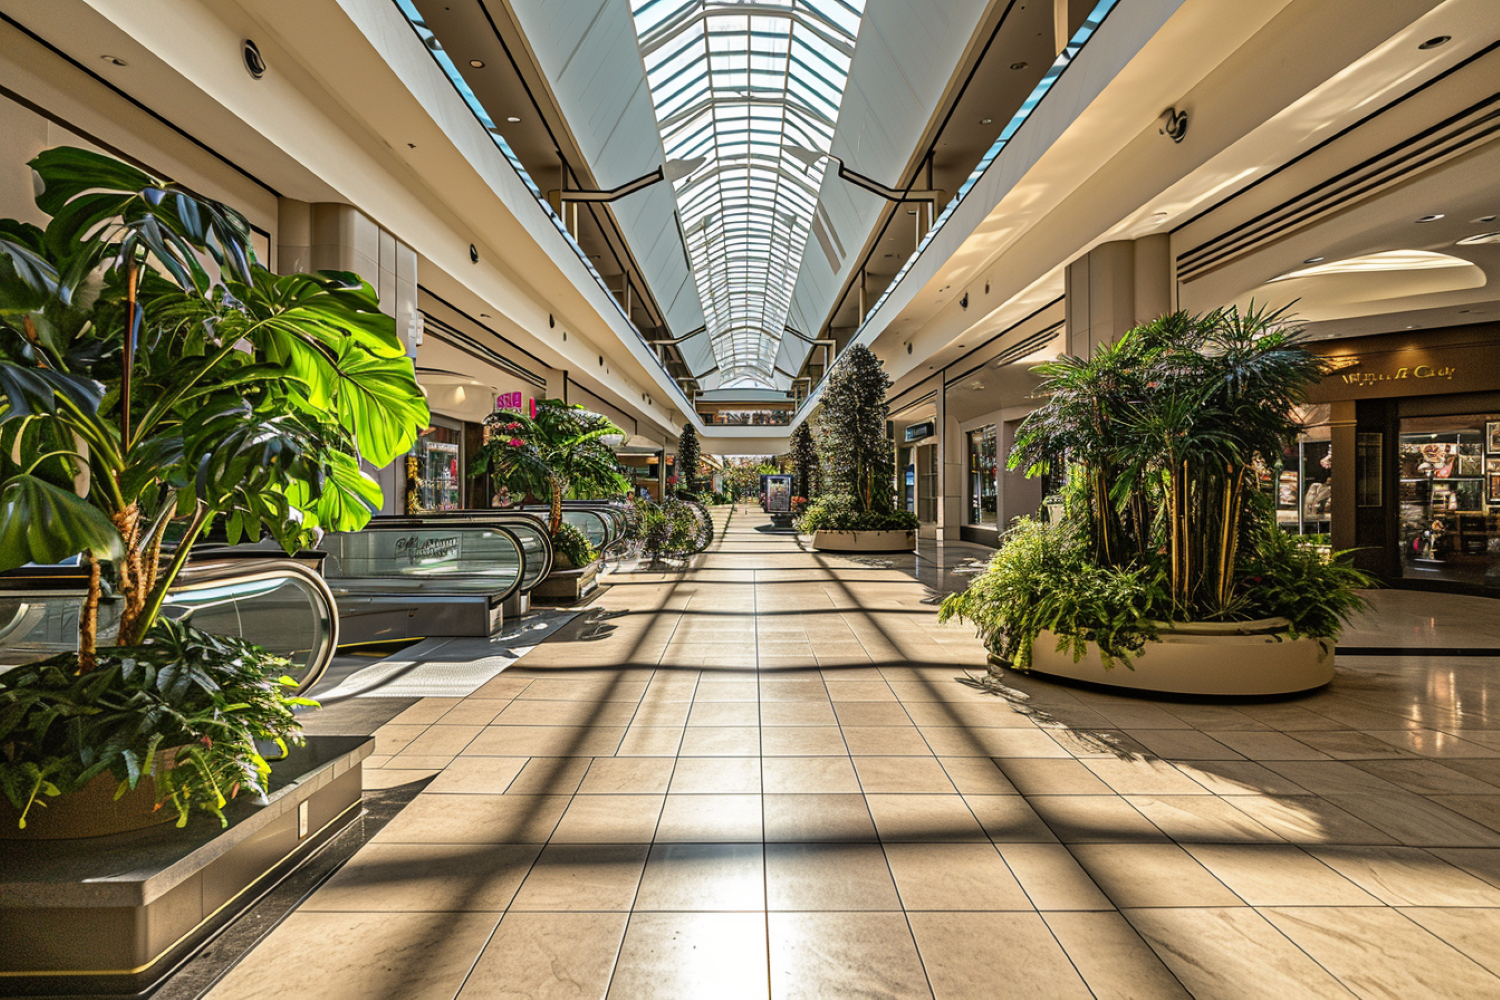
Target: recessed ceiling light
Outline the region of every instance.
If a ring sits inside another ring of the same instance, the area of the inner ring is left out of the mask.
[[[106,54],[99,57],[104,61],[119,67],[124,67],[128,65],[126,61],[115,56]]]
[[[1029,62],[1023,61],[1020,61],[1010,64],[1010,69],[1018,71],[1027,68]]]
[[[1493,222],[1496,220],[1497,216],[1493,214],[1489,214],[1470,221],[1481,224]]]
[[[988,125],[992,124],[993,119],[988,117],[981,119],[980,124],[983,125]]]
[[[1416,220],[1417,223],[1428,223],[1440,220],[1445,217],[1442,213],[1424,215]]]
[[[1325,257],[1321,256],[1314,256],[1304,260],[1304,264],[1314,264],[1325,260]]]
[[[474,68],[484,68],[485,64],[483,60],[475,59],[469,61],[469,65]]]
[[[510,123],[518,123],[522,120],[518,117],[514,116],[510,116],[505,120]]]
[[[1458,245],[1482,245],[1500,243],[1500,231],[1478,234],[1458,240]]]
[[[1451,36],[1447,35],[1441,35],[1428,39],[1419,45],[1419,49],[1426,50],[1432,49],[1440,46],[1451,40]]]

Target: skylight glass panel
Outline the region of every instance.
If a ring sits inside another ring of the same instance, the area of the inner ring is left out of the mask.
[[[706,157],[706,163],[674,185],[687,248],[703,302],[709,340],[724,378],[774,386],[773,367],[827,161],[820,161],[809,170],[783,152],[787,146],[829,151],[864,8],[862,0],[637,0],[632,11],[667,159]]]

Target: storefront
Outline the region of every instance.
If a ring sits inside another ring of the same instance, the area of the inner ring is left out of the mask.
[[[431,425],[418,438],[407,459],[407,514],[462,509],[464,505],[464,430],[463,423],[434,415]]]
[[[1500,323],[1316,343],[1312,348],[1329,359],[1335,368],[1311,394],[1317,411],[1326,408],[1326,423],[1313,426],[1297,458],[1299,471],[1321,464],[1316,438],[1327,437],[1327,532],[1335,549],[1357,549],[1356,562],[1393,585],[1484,593],[1500,591]],[[1315,477],[1297,481],[1303,523],[1322,524],[1313,492],[1322,492]]]

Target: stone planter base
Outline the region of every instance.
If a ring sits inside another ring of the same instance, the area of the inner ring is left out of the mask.
[[[1090,642],[1085,657],[1074,663],[1071,651],[1057,651],[1057,636],[1044,630],[1033,645],[1031,672],[1143,692],[1230,696],[1261,696],[1297,693],[1326,685],[1334,678],[1334,644],[1331,640],[1310,638],[1290,639],[1284,631],[1241,635],[1208,635],[1164,632],[1127,666],[1119,663],[1106,671],[1096,645]]]
[[[111,772],[104,772],[74,792],[55,797],[44,797],[28,811],[26,828],[19,827],[20,811],[0,795],[0,840],[57,840],[101,837],[130,832],[177,821],[178,813],[169,803],[157,808],[155,782],[150,776],[142,777],[136,788],[115,799],[119,781]],[[164,770],[173,767],[177,747],[159,751],[159,766]]]
[[[912,529],[888,530],[834,531],[820,529],[813,533],[813,548],[819,551],[842,552],[896,552],[914,550],[916,543],[916,532]]]
[[[534,603],[558,604],[570,604],[579,601],[597,588],[601,560],[596,560],[581,568],[555,569],[529,593]]]

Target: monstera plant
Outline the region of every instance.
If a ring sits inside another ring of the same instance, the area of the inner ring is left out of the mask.
[[[152,759],[183,674],[146,649],[161,639],[196,648],[192,689],[200,696],[218,684],[213,671],[224,666],[242,686],[248,650],[158,625],[163,602],[199,538],[218,523],[233,541],[269,534],[290,552],[325,530],[357,530],[381,504],[381,490],[360,464],[385,465],[409,448],[429,414],[402,345],[369,284],[350,272],[277,275],[256,262],[247,221],[238,213],[115,159],[81,149],[55,148],[33,159],[37,207],[51,219],[45,227],[0,219],[0,571],[79,558],[89,581],[79,620],[78,653],[0,674],[0,781],[14,803],[16,786],[31,785],[31,797],[74,788],[109,769],[133,788]],[[140,683],[146,661],[161,690],[131,702],[147,713],[137,731],[123,726],[106,747],[81,745],[67,719]],[[276,711],[245,721],[259,739],[293,734],[296,724],[275,699]],[[223,805],[222,789],[171,782],[175,800]],[[98,610],[106,595],[119,608],[114,636],[100,634]],[[221,742],[254,756],[253,740]],[[101,672],[80,689],[78,678]],[[247,774],[265,773],[259,759]]]

